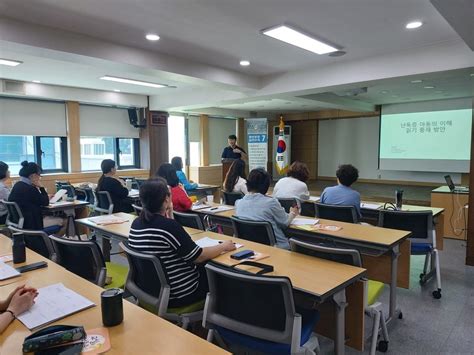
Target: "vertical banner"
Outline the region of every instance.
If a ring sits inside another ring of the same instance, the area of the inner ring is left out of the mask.
[[[268,151],[268,123],[266,118],[255,118],[251,119],[246,119],[247,136],[248,150],[248,159],[249,171],[256,168],[262,168],[267,169]]]
[[[289,163],[287,144],[285,137],[285,126],[283,116],[280,116],[279,131],[277,146],[275,161],[276,161],[276,167],[279,174],[282,175],[286,173],[288,169]]]

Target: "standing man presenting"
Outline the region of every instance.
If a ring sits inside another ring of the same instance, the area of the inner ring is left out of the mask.
[[[242,148],[237,145],[237,139],[236,135],[229,135],[228,138],[228,146],[224,148],[221,158],[224,161],[228,159],[246,159],[247,155],[246,151]]]

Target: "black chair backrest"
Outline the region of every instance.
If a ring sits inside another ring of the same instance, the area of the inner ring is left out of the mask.
[[[256,275],[210,264],[206,264],[206,268],[209,284],[208,306],[209,310],[208,318],[210,322],[231,330],[265,339],[282,342],[288,342],[291,338],[291,334],[294,318],[296,314],[294,304],[291,281],[285,277],[266,276]]]
[[[330,245],[323,243],[311,243],[292,238],[289,241],[291,250],[300,253],[336,262],[360,267],[362,264],[360,254],[357,250],[353,249],[340,248]]]
[[[82,241],[70,240],[54,236],[48,236],[52,241],[57,254],[58,263],[69,271],[90,281],[96,283],[101,269],[105,267],[105,264],[102,253],[99,246],[96,242],[91,240],[87,241]]]
[[[300,214],[303,216],[312,217],[316,217],[316,210],[315,203],[310,201],[301,201],[300,205],[301,207],[301,209]]]
[[[231,218],[235,237],[263,244],[272,246],[276,243],[273,229],[272,225],[268,222],[262,221],[254,221],[243,219],[233,216]]]
[[[431,238],[433,237],[433,215],[431,210],[423,211],[401,211],[381,210],[379,214],[379,226],[386,228],[388,228],[408,231],[413,232],[409,239],[415,242],[423,242],[428,243],[432,242]]]
[[[173,211],[173,215],[175,220],[184,227],[188,227],[197,229],[201,230],[205,230],[203,223],[199,215],[190,213],[185,213],[181,212]]]
[[[316,211],[316,216],[319,218],[332,220],[350,223],[357,223],[358,219],[356,210],[354,206],[347,206],[326,204],[320,203],[315,203]]]
[[[231,192],[227,192],[223,190],[222,189],[223,196],[223,200],[224,204],[234,206],[236,201],[242,198],[243,198],[244,194],[240,193]]]
[[[155,266],[157,262],[161,266],[158,256],[141,253],[139,251],[132,248],[126,243],[122,242],[121,245],[126,254],[130,268],[127,283],[127,288],[129,281],[141,290],[140,291],[144,292],[150,296],[156,298],[160,297],[160,291],[162,284],[160,277],[165,277],[161,267],[159,269]]]
[[[296,198],[278,198],[278,200],[281,205],[285,210],[288,214],[290,212],[290,208],[298,205]]]
[[[94,193],[92,189],[93,188],[86,187],[81,190],[84,191],[86,198],[85,196],[85,201],[89,202],[89,204],[93,205],[95,204],[95,200]]]
[[[25,242],[26,247],[32,250],[46,258],[54,260],[55,256],[54,246],[46,233],[42,231],[35,231],[19,229],[14,227],[8,227],[13,235],[22,235]]]
[[[23,227],[24,219],[23,215],[21,211],[21,210],[16,202],[11,202],[4,200],[2,200],[2,202],[6,208],[8,213],[6,221],[7,225],[13,226],[21,229]]]

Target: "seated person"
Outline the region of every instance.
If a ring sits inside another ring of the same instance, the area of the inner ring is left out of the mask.
[[[186,191],[193,190],[197,188],[198,184],[188,180],[184,172],[182,171],[183,167],[183,162],[181,157],[173,157],[171,161],[171,165],[175,168],[179,181],[184,187]]]
[[[270,185],[270,176],[262,167],[251,171],[248,177],[247,186],[249,193],[235,203],[236,209],[236,216],[245,219],[257,221],[266,221],[271,223],[276,239],[276,246],[289,250],[289,244],[283,229],[285,229],[290,225],[292,220],[299,214],[297,207],[291,207],[289,215],[275,198],[265,195]]]
[[[192,206],[192,202],[186,192],[184,188],[179,182],[175,168],[171,164],[167,163],[163,163],[159,168],[155,176],[161,177],[166,180],[168,185],[170,186],[173,206],[173,209],[179,212],[185,212],[191,210]]]
[[[23,229],[32,230],[43,230],[50,227],[65,226],[65,220],[59,217],[49,216],[42,216],[42,207],[49,206],[49,197],[47,192],[43,186],[41,180],[41,176],[42,170],[40,166],[33,162],[23,161],[21,164],[22,167],[19,172],[19,181],[15,183],[10,193],[8,200],[17,203],[23,215],[24,219]],[[62,230],[57,234],[62,234]]]
[[[110,195],[112,202],[114,206],[113,213],[122,212],[134,212],[130,202],[126,200],[130,191],[127,189],[125,181],[116,176],[116,172],[117,170],[115,161],[108,159],[104,159],[101,164],[101,169],[103,174],[100,178],[97,185],[96,192],[107,191]]]
[[[0,162],[0,201],[2,200],[8,201],[8,198],[10,193],[10,189],[7,185],[7,181],[9,180],[10,176],[9,166],[5,163],[1,161]],[[1,225],[5,224],[8,212],[6,206],[5,206],[0,202],[0,225]]]
[[[33,288],[26,287],[23,285],[18,287],[13,291],[10,294],[6,300],[0,302],[0,335],[14,319],[32,307],[35,299],[38,295],[38,291]]]
[[[295,198],[301,200],[308,200],[310,196],[306,182],[309,177],[309,170],[306,164],[298,161],[294,161],[290,166],[287,172],[287,177],[281,178],[275,185],[273,192],[273,197],[278,198]]]
[[[340,165],[336,172],[336,174],[338,185],[336,186],[325,188],[321,196],[320,202],[326,204],[354,206],[356,209],[359,220],[361,218],[360,205],[360,194],[351,188],[352,184],[358,180],[358,169],[348,163],[343,165]]]
[[[140,198],[143,209],[140,215],[132,224],[128,241],[129,246],[147,254],[154,254],[159,257],[167,257],[163,267],[166,275],[170,282],[170,308],[187,306],[205,299],[208,290],[206,274],[197,264],[205,262],[218,256],[222,253],[234,250],[236,246],[230,241],[226,241],[216,246],[201,248],[195,244],[188,234],[179,223],[172,219],[166,218],[167,210],[173,209],[169,189],[165,180],[160,178],[145,181],[140,188]]]
[[[225,178],[223,186],[224,186],[224,191],[232,193],[248,194],[246,177],[245,172],[245,162],[239,159],[234,161],[229,169]]]

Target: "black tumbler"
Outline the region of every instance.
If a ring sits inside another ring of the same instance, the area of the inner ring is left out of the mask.
[[[102,319],[104,326],[110,327],[115,326],[119,324],[123,321],[123,291],[118,288],[113,288],[103,291],[101,294],[101,301]]]
[[[18,234],[16,235],[14,234],[12,238],[13,240],[12,249],[13,259],[13,264],[22,263],[26,261],[26,250],[24,238],[22,234]]]

